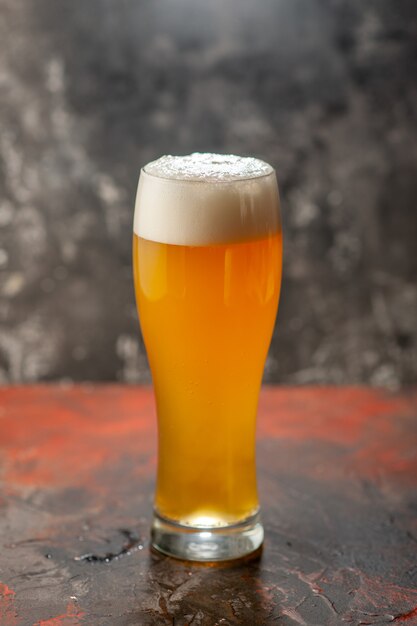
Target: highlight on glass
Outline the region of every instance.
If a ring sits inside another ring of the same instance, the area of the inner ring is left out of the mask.
[[[255,449],[256,413],[264,366],[276,318],[281,282],[282,258],[282,237],[278,188],[274,168],[261,160],[236,156],[197,153],[182,157],[165,156],[145,166],[140,174],[134,217],[133,257],[135,289],[140,323],[153,379],[158,419],[158,463],[152,534],[153,547],[164,553],[187,560],[216,561],[238,558],[251,553],[262,545],[264,533],[260,518],[256,478]]]

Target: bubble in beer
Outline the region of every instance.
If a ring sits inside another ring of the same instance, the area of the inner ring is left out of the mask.
[[[178,156],[166,155],[148,164],[144,168],[145,172],[152,175],[173,180],[184,180],[206,182],[228,182],[261,177],[272,173],[273,169],[267,162],[251,157],[244,157],[233,155],[224,155],[208,153],[195,153],[185,156]]]

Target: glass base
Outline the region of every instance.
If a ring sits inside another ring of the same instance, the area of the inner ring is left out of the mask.
[[[258,549],[263,544],[264,532],[258,513],[236,524],[220,527],[194,527],[169,520],[154,512],[151,534],[152,547],[167,555],[184,560],[206,562],[223,561],[241,558],[250,554]]]

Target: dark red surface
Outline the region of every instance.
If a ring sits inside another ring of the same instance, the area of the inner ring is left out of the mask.
[[[340,388],[264,389],[260,401],[258,440],[259,485],[266,533],[264,552],[251,562],[213,566],[190,565],[151,553],[148,540],[156,457],[155,414],[151,390],[117,386],[45,387],[3,388],[0,393],[0,626],[123,626],[165,624],[204,626],[239,624],[318,625],[417,624],[417,392],[392,395],[362,388]]]

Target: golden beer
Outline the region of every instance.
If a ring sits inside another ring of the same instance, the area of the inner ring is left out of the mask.
[[[257,547],[252,540],[244,544],[238,527],[251,519],[260,542],[261,527],[257,515],[259,506],[256,483],[255,444],[256,413],[263,369],[274,326],[281,283],[282,241],[279,217],[279,204],[274,171],[262,162],[261,175],[247,178],[244,169],[243,176],[229,179],[227,160],[239,158],[208,155],[175,158],[189,161],[187,173],[197,161],[201,178],[184,178],[185,174],[176,170],[173,178],[146,170],[141,175],[135,219],[133,250],[135,289],[141,327],[151,369],[158,415],[158,468],[155,501],[154,546],[171,554],[199,560],[214,560],[239,556]],[[201,165],[216,159],[226,170],[220,180],[211,180]],[[234,528],[241,545],[232,537]],[[243,532],[244,539],[250,530],[250,524]],[[188,547],[194,545],[195,555]]]

